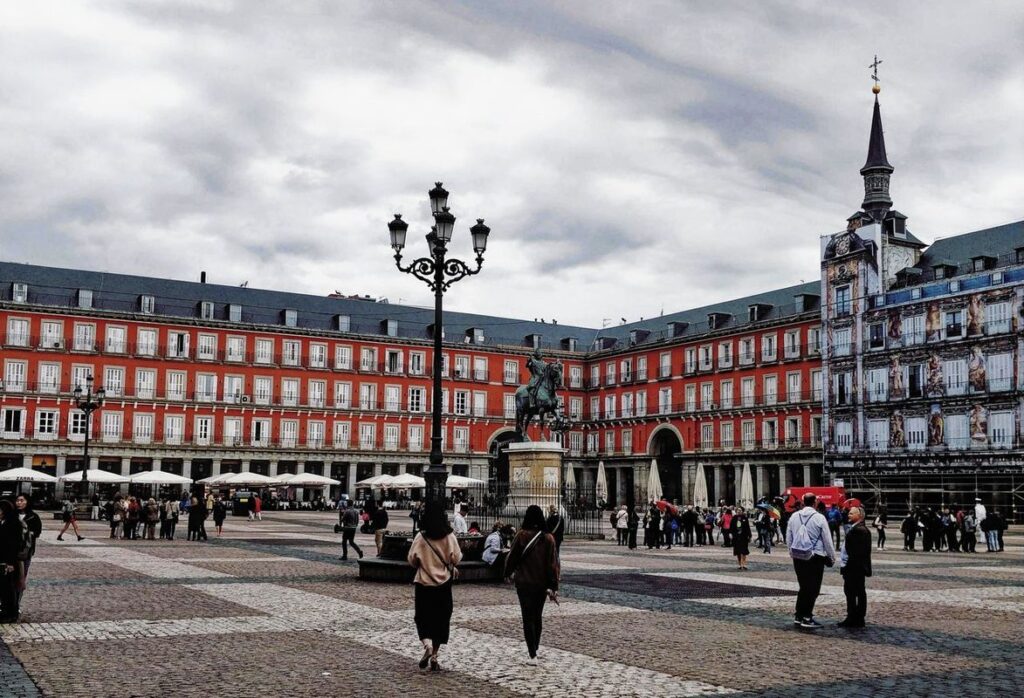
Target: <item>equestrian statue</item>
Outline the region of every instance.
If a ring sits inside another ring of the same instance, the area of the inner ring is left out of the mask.
[[[550,414],[554,416],[555,424],[565,420],[559,410],[557,391],[563,388],[563,365],[558,361],[544,362],[539,346],[527,361],[527,367],[531,374],[529,381],[518,388],[515,394],[516,416],[516,432],[525,442],[530,440],[527,434],[528,428],[534,417],[538,417],[541,430],[545,425],[545,417]]]

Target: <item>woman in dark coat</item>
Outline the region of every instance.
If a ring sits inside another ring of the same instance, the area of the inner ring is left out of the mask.
[[[13,623],[18,621],[20,592],[23,588],[24,565],[21,558],[24,545],[23,528],[13,504],[7,500],[0,500],[0,623]]]
[[[547,532],[543,512],[537,504],[527,507],[522,525],[513,542],[506,560],[505,578],[514,578],[522,615],[524,634],[531,663],[536,659],[542,628],[542,618],[545,601],[549,598],[557,604],[557,594],[560,571],[555,538]]]
[[[749,552],[749,542],[751,539],[751,532],[749,522],[746,514],[742,507],[736,507],[730,525],[730,531],[733,547],[733,554],[737,557],[738,563],[738,569],[744,570],[748,569],[746,563]]]

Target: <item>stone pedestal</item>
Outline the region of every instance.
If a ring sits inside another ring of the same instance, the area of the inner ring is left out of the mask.
[[[506,514],[511,515],[521,515],[529,505],[535,504],[542,507],[546,515],[548,506],[559,504],[563,458],[566,451],[561,445],[555,442],[523,442],[507,444],[506,450],[509,464],[509,475],[510,495]]]

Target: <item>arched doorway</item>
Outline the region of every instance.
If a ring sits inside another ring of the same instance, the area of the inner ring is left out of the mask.
[[[666,500],[683,502],[684,496],[682,489],[682,471],[681,464],[677,457],[682,452],[682,445],[677,431],[672,428],[661,428],[653,434],[650,447],[650,452],[657,464],[661,481],[663,493]]]
[[[503,448],[509,443],[518,441],[518,434],[513,430],[504,430],[497,433],[493,436],[488,450],[489,454],[488,463],[488,481],[489,489],[494,490],[498,488],[507,488],[509,481],[509,468],[508,457]]]

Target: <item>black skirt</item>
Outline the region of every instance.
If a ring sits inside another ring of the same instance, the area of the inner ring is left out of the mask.
[[[446,644],[449,640],[450,624],[453,611],[452,585],[450,581],[440,586],[429,586],[417,583],[414,585],[415,589],[415,621],[419,640],[430,639],[434,645]]]
[[[733,556],[749,555],[749,538],[743,536],[735,535],[733,537]]]

